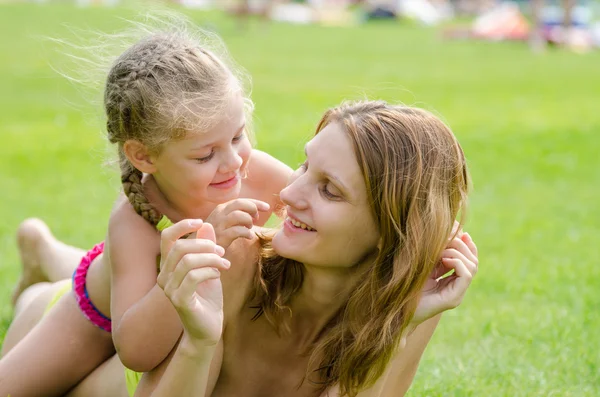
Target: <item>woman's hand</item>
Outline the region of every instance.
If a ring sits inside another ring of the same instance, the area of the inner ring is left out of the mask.
[[[224,248],[227,249],[232,242],[240,237],[250,239],[254,237],[252,231],[253,223],[259,219],[260,212],[268,211],[270,207],[268,203],[259,200],[251,199],[235,199],[217,206],[205,221],[211,224],[215,231],[217,243]]]
[[[230,268],[230,262],[220,257],[224,254],[224,249],[216,244],[215,233],[212,226],[199,220],[184,220],[162,231],[161,237],[161,268],[157,281],[177,311],[179,315],[188,338],[201,344],[214,345],[220,340],[223,326],[223,298],[220,271]],[[196,239],[179,239],[192,232],[196,232]]]
[[[468,288],[473,278],[477,272],[478,266],[477,248],[469,234],[459,231],[456,237],[451,240],[441,256],[441,260],[430,276],[423,289],[420,301],[412,320],[413,328],[424,321],[442,312],[456,307],[461,303]],[[445,277],[440,277],[453,270],[451,274]]]

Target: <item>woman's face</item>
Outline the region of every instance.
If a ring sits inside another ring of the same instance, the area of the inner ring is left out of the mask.
[[[288,185],[281,193],[281,199],[286,206],[287,214],[283,228],[274,236],[273,247],[279,255],[310,265],[328,267],[350,267],[357,264],[376,249],[379,238],[379,232],[367,201],[366,187],[350,139],[338,123],[332,123],[327,126],[305,145],[306,161],[292,176]]]

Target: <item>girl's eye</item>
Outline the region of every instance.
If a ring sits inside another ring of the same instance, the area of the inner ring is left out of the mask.
[[[199,163],[203,163],[207,162],[213,158],[214,154],[214,149],[209,155],[204,157],[194,159]]]
[[[241,134],[233,138],[232,141],[234,143],[236,143],[240,141],[244,138],[245,134],[243,133],[242,133]]]

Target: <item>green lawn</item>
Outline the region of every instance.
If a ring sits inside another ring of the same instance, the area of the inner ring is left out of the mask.
[[[600,396],[600,256],[596,245],[600,234],[600,87],[600,54],[577,55],[557,50],[533,56],[523,44],[456,42],[442,42],[438,31],[388,23],[351,28],[300,27],[274,24],[242,31],[223,15],[194,12],[191,17],[221,33],[236,59],[253,75],[258,146],[293,166],[301,159],[302,147],[325,108],[348,98],[367,96],[423,106],[442,115],[459,137],[469,160],[474,183],[468,229],[479,245],[481,270],[461,308],[446,314],[427,350],[410,396]],[[122,9],[77,8],[64,5],[0,5],[0,132],[0,211],[0,341],[11,318],[10,291],[20,271],[13,233],[21,220],[32,215],[44,218],[59,238],[86,248],[104,238],[109,210],[119,187],[119,172],[104,164],[108,158],[99,110],[84,100],[86,94],[51,69],[65,58],[45,36],[74,38],[63,25],[112,31],[125,25],[117,16],[132,17],[133,12]]]

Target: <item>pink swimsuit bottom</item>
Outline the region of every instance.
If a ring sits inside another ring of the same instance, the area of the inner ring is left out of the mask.
[[[86,279],[89,268],[94,259],[98,256],[103,253],[104,247],[104,242],[103,242],[96,245],[83,256],[79,265],[73,275],[73,290],[79,307],[84,316],[93,324],[107,332],[111,332],[111,319],[102,314],[91,301],[88,294],[86,286]]]

